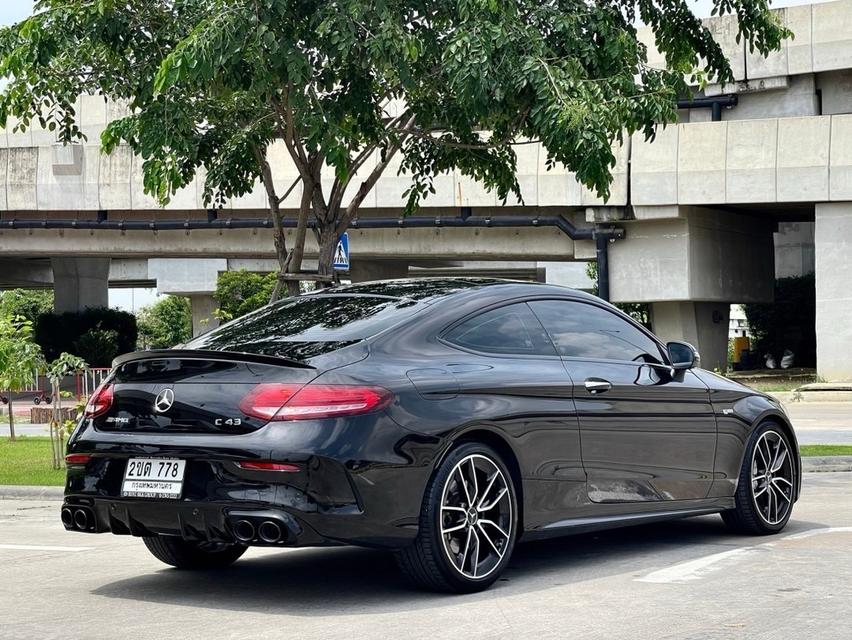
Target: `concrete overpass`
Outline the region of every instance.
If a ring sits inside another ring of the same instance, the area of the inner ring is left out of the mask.
[[[847,287],[852,277],[852,116],[852,0],[777,10],[780,18],[797,36],[764,60],[735,42],[735,25],[729,17],[707,21],[731,59],[737,82],[725,87],[710,85],[698,94],[703,101],[680,112],[681,123],[661,129],[652,143],[636,135],[617,148],[611,200],[602,202],[562,166],[546,171],[544,151],[536,143],[517,147],[523,201],[502,206],[479,184],[455,173],[436,178],[437,193],[425,202],[421,214],[441,220],[458,216],[463,209],[480,218],[560,218],[582,229],[607,222],[625,230],[626,238],[610,244],[611,300],[618,302],[651,302],[654,328],[662,337],[697,342],[710,369],[725,362],[729,304],[772,300],[774,276],[816,272],[818,359],[819,375],[829,380],[852,379],[852,298]],[[7,284],[19,282],[31,261],[50,258],[58,290],[78,292],[56,303],[70,308],[101,300],[110,276],[110,261],[179,258],[200,261],[158,270],[146,262],[148,281],[155,279],[161,289],[201,296],[210,292],[186,289],[197,275],[231,267],[231,261],[272,258],[270,229],[204,228],[209,215],[201,198],[202,175],[162,210],[142,192],[141,163],[126,148],[104,157],[95,145],[58,146],[47,131],[12,132],[12,123],[0,136],[0,244]],[[411,266],[444,268],[460,261],[568,262],[595,258],[595,245],[590,239],[573,241],[555,227],[451,228],[437,224],[429,228],[353,229],[353,278],[404,275]],[[361,220],[399,216],[408,179],[391,166],[364,205]],[[123,108],[86,95],[78,103],[81,127],[92,141]],[[263,192],[260,187],[218,212],[216,225],[265,217]],[[272,149],[275,174],[285,189],[296,174],[283,148]],[[646,30],[651,64],[663,64]],[[284,206],[295,207],[301,195],[296,187]],[[718,97],[728,108],[706,109]],[[308,255],[315,256],[316,246],[309,242]]]

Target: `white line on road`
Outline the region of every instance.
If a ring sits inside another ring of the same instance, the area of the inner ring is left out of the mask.
[[[649,574],[636,580],[640,582],[657,583],[682,583],[698,579],[711,570],[713,566],[729,558],[746,554],[754,551],[756,547],[741,547],[707,556],[675,565]]]
[[[635,580],[641,582],[666,584],[677,583],[684,583],[699,579],[715,568],[714,566],[730,558],[749,554],[764,549],[774,547],[777,543],[788,540],[798,540],[829,533],[852,533],[852,527],[826,527],[812,529],[782,537],[773,541],[757,545],[737,548],[681,563],[659,570],[650,573]]]
[[[93,547],[80,547],[58,546],[23,545],[7,544],[0,544],[0,550],[21,550],[42,551],[75,552],[93,550]]]

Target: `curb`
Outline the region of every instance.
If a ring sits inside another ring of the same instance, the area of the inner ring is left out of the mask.
[[[32,499],[55,500],[62,500],[64,493],[64,487],[60,486],[37,486],[15,485],[5,485],[0,487],[0,499]]]
[[[802,470],[804,473],[823,472],[847,472],[852,471],[852,456],[825,456],[823,457],[806,457],[802,458]]]

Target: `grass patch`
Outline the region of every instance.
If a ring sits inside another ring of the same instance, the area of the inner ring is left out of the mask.
[[[13,443],[8,437],[0,438],[0,485],[34,485],[63,486],[65,482],[65,468],[57,470],[51,468],[51,457],[50,441],[48,437],[20,436]]]
[[[741,382],[754,389],[765,393],[778,392],[790,392],[810,382],[811,381],[798,379],[800,380],[771,380],[763,381],[747,380]]]
[[[800,445],[800,449],[802,457],[827,456],[852,456],[852,445]]]

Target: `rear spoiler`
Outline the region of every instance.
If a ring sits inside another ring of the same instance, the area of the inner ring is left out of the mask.
[[[149,360],[176,359],[186,359],[210,361],[239,361],[307,369],[315,369],[315,367],[301,361],[275,356],[242,352],[194,349],[161,349],[159,350],[138,351],[119,356],[113,360],[112,364],[114,368],[130,362]]]

